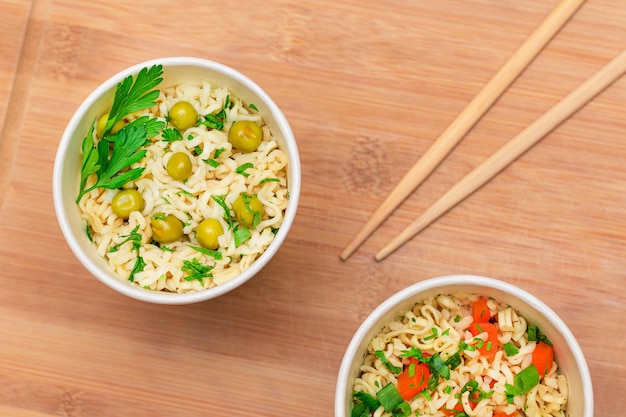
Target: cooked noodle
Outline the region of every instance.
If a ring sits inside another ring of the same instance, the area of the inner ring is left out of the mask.
[[[435,417],[462,415],[481,417],[491,417],[497,412],[519,416],[565,416],[568,388],[566,377],[559,373],[556,362],[538,384],[527,393],[507,399],[506,384],[514,385],[514,376],[531,363],[531,358],[536,342],[528,340],[528,322],[512,308],[493,299],[488,299],[488,306],[498,327],[498,341],[502,344],[511,342],[518,348],[518,352],[510,357],[500,348],[492,360],[488,360],[476,350],[462,350],[460,365],[450,371],[450,379],[440,378],[435,390],[427,389],[408,402],[412,411],[411,415]],[[426,354],[438,353],[444,361],[456,353],[462,341],[469,345],[476,344],[476,339],[468,329],[473,321],[471,305],[479,296],[466,294],[432,296],[415,305],[412,309],[397,317],[387,325],[371,340],[353,388],[354,392],[366,393],[375,397],[380,389],[389,383],[397,384],[397,375],[391,372],[375,352],[382,351],[391,365],[402,368],[408,361],[400,355],[414,346]],[[470,381],[477,381],[482,392],[490,394],[477,401],[470,401],[469,391],[462,392],[463,387]],[[393,415],[380,405],[371,415],[387,417]],[[463,411],[458,410],[459,400],[463,407]]]
[[[142,195],[145,205],[141,212],[133,211],[127,221],[117,216],[111,208],[111,200],[118,190],[95,189],[81,198],[79,207],[91,233],[99,255],[105,258],[121,280],[128,280],[139,255],[145,263],[143,270],[134,275],[134,284],[151,290],[175,292],[198,291],[225,283],[250,266],[269,246],[282,222],[288,199],[287,176],[288,156],[279,148],[274,136],[258,112],[251,110],[228,89],[203,82],[202,85],[183,84],[161,90],[157,105],[147,110],[135,113],[125,118],[126,123],[146,114],[164,121],[172,105],[182,100],[192,103],[199,115],[218,112],[224,108],[226,114],[224,129],[215,130],[199,124],[182,132],[182,140],[170,142],[164,141],[160,134],[150,140],[145,158],[130,168],[145,167],[143,174],[139,179],[126,184],[123,188],[136,188]],[[223,196],[228,208],[241,193],[255,194],[265,207],[262,221],[250,230],[252,236],[244,243],[236,247],[233,230],[225,219],[224,210],[211,196]],[[238,152],[228,141],[227,132],[232,123],[242,120],[254,121],[262,127],[263,140],[255,151],[248,153]],[[151,239],[150,217],[156,213],[171,214],[184,223],[184,235],[181,240],[167,245],[159,245]],[[195,237],[195,229],[202,220],[210,217],[218,219],[223,226],[224,234],[218,238],[221,260],[195,250],[189,246],[200,246]],[[169,158],[175,152],[184,152],[191,158],[194,173],[184,182],[174,180],[167,174],[166,165]],[[195,260],[212,268],[211,278],[186,280],[182,262]],[[117,251],[111,252],[111,247],[123,241],[136,228],[143,238],[139,250],[133,250],[131,241],[121,245]],[[217,159],[219,166],[214,167],[203,161],[214,158],[216,150],[221,150]],[[236,172],[237,167],[250,162],[254,166],[245,170],[247,176]],[[86,186],[94,184],[95,178],[91,177]],[[228,99],[232,104],[223,108]]]

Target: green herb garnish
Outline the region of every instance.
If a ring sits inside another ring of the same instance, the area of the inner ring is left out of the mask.
[[[224,211],[224,217],[225,221],[227,221],[229,225],[229,229],[233,227],[233,222],[230,210],[227,205],[225,201],[225,196],[213,195],[211,197],[217,204],[221,206]]]
[[[553,346],[551,342],[540,330],[537,325],[529,325],[527,330],[528,334],[528,341],[544,342],[550,346]]]
[[[209,158],[204,160],[202,160],[210,166],[214,168],[216,168],[220,166],[220,162],[216,161],[216,160]]]
[[[433,327],[431,330],[431,335],[428,336],[423,338],[424,341],[431,340],[438,336],[438,329]]]
[[[520,352],[519,351],[517,347],[512,343],[510,342],[508,342],[503,345],[503,349],[505,352],[507,356],[513,356]]]
[[[219,158],[219,157],[226,149],[222,147],[215,150],[213,158],[215,159]]]
[[[380,401],[375,398],[371,395],[363,392],[354,392],[353,395],[354,399],[364,404],[367,408],[369,412],[375,411],[380,405]]]
[[[158,125],[146,117],[131,122],[115,134],[110,135],[111,128],[124,117],[129,114],[142,109],[152,107],[159,95],[159,91],[154,89],[162,80],[162,65],[155,65],[149,69],[144,68],[138,73],[134,82],[132,76],[126,77],[116,88],[114,99],[104,131],[103,136],[95,146],[93,135],[94,126],[92,125],[87,135],[82,142],[82,156],[79,193],[76,202],[78,203],[85,194],[97,188],[116,189],[138,178],[143,174],[144,168],[127,169],[133,164],[141,160],[147,151],[138,149],[146,144],[150,135]],[[94,173],[97,177],[96,183],[92,187],[85,188],[86,181]]]
[[[93,239],[92,232],[89,221],[88,220],[86,221],[85,232],[89,241],[93,243]]]
[[[254,166],[252,163],[248,162],[241,165],[236,168],[235,172],[244,176],[244,177],[248,177],[250,174],[246,172],[247,169],[254,168]]]
[[[392,364],[385,355],[384,351],[380,350],[377,350],[373,353],[378,357],[388,370],[395,374],[398,374],[402,372],[402,368],[401,367],[397,367]]]
[[[536,367],[532,364],[527,367],[514,376],[514,385],[516,390],[518,394],[522,395],[528,392],[539,383],[540,379],[539,373]]]
[[[258,112],[258,108],[252,103],[250,103],[248,107],[251,109],[252,109]]]
[[[387,412],[393,411],[399,404],[403,402],[403,398],[402,398],[397,389],[392,383],[389,383],[377,392],[377,396],[380,403]]]
[[[213,276],[210,272],[213,268],[213,266],[204,265],[195,258],[194,257],[191,261],[187,260],[183,260],[183,267],[180,269],[188,274],[183,279],[187,281],[197,280],[202,282],[204,278],[212,278]]]
[[[251,238],[251,234],[249,230],[245,228],[234,227],[236,228],[233,230],[235,247],[238,247],[244,243]]]
[[[137,256],[135,263],[128,279],[130,282],[134,282],[134,277],[136,273],[143,271],[146,265],[145,262],[141,256]]]
[[[204,115],[204,120],[200,121],[199,125],[203,125],[215,130],[222,130],[224,126],[224,122],[221,120],[215,115],[211,113]]]
[[[114,252],[118,251],[121,246],[129,241],[132,242],[132,250],[139,250],[141,246],[142,236],[139,232],[138,234],[139,224],[129,233],[131,234],[120,236],[120,237],[125,239],[119,243],[114,245],[109,248],[109,252]]]
[[[215,259],[216,260],[221,260],[222,258],[222,253],[218,251],[208,249],[201,247],[191,245],[187,245],[194,250],[209,256]]]
[[[174,128],[168,128],[162,130],[161,134],[164,142],[170,142],[179,141],[183,139],[182,135],[178,129]]]
[[[261,185],[268,182],[280,182],[280,179],[278,178],[264,178],[258,182],[258,185]]]
[[[176,194],[183,195],[185,195],[191,198],[195,198],[195,196],[191,193],[185,190],[180,190],[176,192]]]

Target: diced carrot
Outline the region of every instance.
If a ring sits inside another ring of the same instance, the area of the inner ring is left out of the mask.
[[[431,375],[428,365],[413,358],[411,358],[409,364],[405,366],[403,372],[398,375],[397,386],[398,391],[404,400],[409,401],[425,388],[428,386],[428,380]]]
[[[497,338],[498,334],[498,328],[496,324],[487,322],[475,322],[470,325],[470,332],[475,336],[486,332],[488,336],[487,338],[478,349],[482,356],[486,357],[489,360],[493,359],[496,353],[499,349],[499,343]]]
[[[532,362],[535,366],[539,372],[540,376],[542,377],[548,373],[552,367],[553,363],[554,355],[553,347],[543,342],[538,342],[532,354]]]
[[[472,303],[472,311],[474,322],[479,323],[488,322],[490,318],[490,313],[489,309],[487,305],[487,300],[483,298],[480,298]]]
[[[493,417],[515,417],[518,415],[517,412],[511,413],[513,414],[509,414],[502,412],[497,412],[493,414]]]

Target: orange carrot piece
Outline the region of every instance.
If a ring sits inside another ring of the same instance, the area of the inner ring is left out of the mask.
[[[510,414],[509,414],[502,412],[497,412],[493,414],[493,417],[514,417],[518,415],[517,412]]]
[[[472,311],[474,322],[479,323],[488,322],[490,318],[490,313],[489,309],[487,305],[487,300],[483,298],[480,298],[472,303]]]
[[[404,400],[409,401],[415,397],[421,391],[428,386],[428,380],[431,375],[428,365],[413,358],[411,358],[409,364],[405,366],[403,372],[398,375],[397,386],[398,391]]]
[[[499,343],[497,338],[498,334],[498,328],[496,324],[487,322],[475,323],[470,324],[470,332],[475,336],[486,332],[488,336],[486,340],[478,348],[478,349],[482,356],[486,357],[489,360],[493,359],[496,353],[499,349]]]
[[[532,362],[538,370],[541,377],[545,376],[549,372],[552,367],[554,358],[554,352],[553,347],[543,342],[538,342],[532,354]]]

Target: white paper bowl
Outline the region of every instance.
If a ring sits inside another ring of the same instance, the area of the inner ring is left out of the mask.
[[[458,292],[473,293],[493,297],[497,300],[508,304],[519,312],[532,323],[536,323],[542,331],[551,341],[555,348],[555,359],[559,366],[559,371],[567,377],[569,385],[569,394],[567,412],[567,417],[593,417],[593,392],[590,374],[582,350],[567,326],[548,306],[534,296],[518,287],[496,279],[469,275],[451,275],[424,280],[401,290],[384,301],[368,316],[355,333],[348,346],[341,364],[336,385],[335,402],[335,417],[347,417],[351,416],[352,400],[352,389],[369,342],[376,333],[399,313],[407,312],[416,303],[429,296]]]
[[[295,216],[299,201],[301,176],[298,148],[291,128],[283,113],[268,95],[253,81],[239,72],[225,65],[205,59],[186,57],[166,57],[137,64],[118,73],[96,88],[79,107],[69,122],[59,144],[54,164],[53,179],[53,199],[58,222],[66,241],[77,258],[92,275],[111,288],[130,297],[148,302],[166,304],[187,304],[207,300],[224,294],[243,284],[259,272],[275,255],[287,236]],[[159,87],[165,87],[186,82],[200,83],[205,80],[228,88],[246,103],[254,103],[275,136],[280,148],[288,155],[288,176],[289,200],[283,222],[273,241],[266,250],[250,267],[228,282],[206,290],[181,294],[168,293],[146,290],[120,280],[113,272],[105,260],[96,253],[95,245],[88,240],[75,199],[78,193],[79,183],[81,142],[95,118],[106,112],[112,102],[116,85],[129,75],[136,75],[140,69],[157,64],[163,65],[163,81]]]

